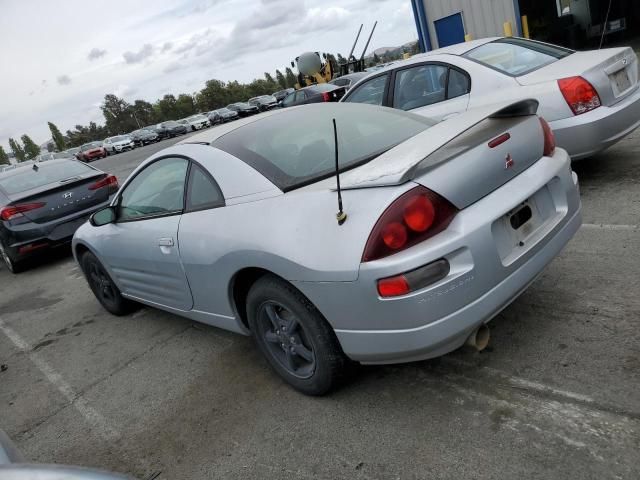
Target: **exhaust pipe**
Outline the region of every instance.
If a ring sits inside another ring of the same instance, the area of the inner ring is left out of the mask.
[[[486,324],[482,324],[482,325],[472,332],[466,340],[465,345],[474,349],[479,352],[485,349],[488,345],[490,338],[490,329]]]

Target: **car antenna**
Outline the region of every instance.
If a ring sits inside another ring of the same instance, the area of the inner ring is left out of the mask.
[[[336,122],[335,118],[331,121],[333,121],[334,138],[335,152],[335,167],[337,186],[338,208],[340,209],[336,215],[338,225],[343,225],[347,218],[347,214],[343,210],[341,190],[340,181],[339,171],[338,140]]]

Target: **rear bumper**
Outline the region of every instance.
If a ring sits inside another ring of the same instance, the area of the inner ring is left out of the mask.
[[[539,251],[516,271],[486,293],[480,298],[448,316],[427,325],[413,329],[385,331],[359,331],[337,330],[336,334],[346,354],[353,359],[365,363],[391,363],[421,360],[441,356],[462,346],[470,334],[481,325],[488,322],[517,298],[537,277],[546,265],[552,261],[578,230],[582,222],[581,210],[577,210],[567,222],[548,242],[543,249]]]
[[[567,150],[573,161],[591,156],[613,145],[640,126],[640,87],[634,93],[617,104],[610,106],[602,106],[584,114],[550,122],[550,125],[554,132],[557,144]]]
[[[76,230],[87,221],[92,213],[109,205],[113,198],[113,194],[107,201],[65,217],[43,224],[29,223],[8,228],[6,226],[0,227],[0,236],[7,252],[13,259],[20,260],[30,257],[48,249],[70,242]]]
[[[509,182],[458,213],[447,230],[426,241],[397,254],[361,265],[358,278],[355,282],[294,282],[297,287],[315,304],[332,326],[346,355],[362,363],[392,363],[420,360],[445,354],[461,346],[474,329],[490,320],[526,289],[569,241],[581,225],[581,206],[576,175],[570,169],[570,160],[565,151],[558,149],[553,157],[545,157]],[[444,257],[451,266],[448,276],[433,284],[404,296],[384,299],[379,297],[376,288],[377,280],[413,270]],[[511,243],[506,249],[501,227],[510,222],[504,215],[528,201],[534,210],[545,213],[539,224],[530,224],[523,244]]]

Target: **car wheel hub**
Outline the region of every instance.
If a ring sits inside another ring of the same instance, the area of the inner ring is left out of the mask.
[[[297,317],[285,307],[274,302],[266,302],[260,310],[260,318],[261,334],[269,352],[276,361],[291,374],[300,378],[308,378],[314,374],[316,362],[314,349]]]

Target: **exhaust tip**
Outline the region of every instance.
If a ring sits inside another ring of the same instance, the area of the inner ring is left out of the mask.
[[[490,338],[490,331],[489,327],[485,323],[478,328],[472,332],[466,340],[465,345],[474,349],[479,352],[484,350],[488,345]]]

